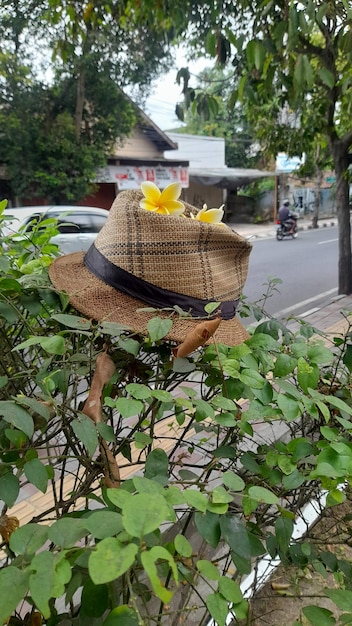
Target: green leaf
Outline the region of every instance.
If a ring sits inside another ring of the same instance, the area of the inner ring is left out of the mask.
[[[300,403],[286,395],[282,394],[279,394],[277,400],[278,405],[281,411],[285,420],[290,421],[295,419],[300,416],[301,412]]]
[[[318,69],[318,75],[323,83],[331,89],[333,89],[333,88],[335,84],[335,79],[333,73],[328,70],[328,69],[324,67]]]
[[[178,572],[176,564],[171,554],[164,548],[159,546],[155,546],[148,551],[141,552],[141,562],[149,578],[156,596],[165,603],[169,602],[173,596],[173,592],[166,589],[159,577],[156,565],[156,561],[160,560],[164,560],[168,562],[174,578],[177,585],[178,579]]]
[[[124,527],[127,532],[134,537],[141,538],[159,528],[162,523],[171,519],[171,514],[169,506],[165,499],[162,495],[154,494],[145,494],[143,493],[134,495],[125,502],[122,514]]]
[[[117,337],[122,333],[127,330],[132,330],[129,326],[114,322],[110,322],[104,321],[99,324],[99,328],[103,334],[107,334],[113,336],[117,336]]]
[[[145,493],[160,494],[164,497],[166,497],[167,493],[159,483],[148,478],[139,476],[135,476],[131,479],[136,490],[140,493]],[[181,501],[184,502],[184,499]]]
[[[351,374],[352,370],[352,344],[347,344],[344,352],[342,361],[349,371]]]
[[[150,390],[151,396],[155,398],[161,402],[173,402],[173,395],[169,392],[165,390],[160,390],[158,389],[154,390]]]
[[[308,606],[301,608],[304,615],[309,621],[313,626],[336,626],[336,621],[333,614],[330,610],[323,608],[315,606]]]
[[[233,580],[225,576],[221,576],[219,580],[219,592],[225,597],[228,602],[235,604],[242,602],[243,598],[242,592],[238,584]]]
[[[251,558],[251,551],[250,544],[246,528],[240,519],[235,515],[230,515],[221,516],[220,521],[221,535],[234,553],[247,560]]]
[[[170,331],[172,327],[173,323],[171,319],[162,319],[158,317],[155,317],[148,321],[147,327],[149,334],[150,338],[154,343],[164,338]]]
[[[293,521],[290,519],[282,517],[278,517],[275,522],[275,532],[278,546],[284,554],[288,549],[293,531]]]
[[[273,372],[275,377],[285,377],[292,372],[295,368],[297,364],[297,359],[292,357],[287,354],[279,354],[275,362],[275,366]]]
[[[334,357],[332,351],[324,346],[323,344],[315,344],[317,345],[308,346],[307,355],[308,359],[312,362],[316,364],[330,364]]]
[[[188,540],[183,536],[185,535],[177,534],[174,540],[175,549],[181,556],[186,558],[191,557],[192,553],[192,546]]]
[[[22,290],[21,284],[16,280],[12,278],[0,278],[0,291],[3,292],[9,291],[12,292],[14,291],[20,293]]]
[[[65,341],[63,336],[57,335],[52,335],[54,336],[38,338],[39,340],[38,342],[44,350],[50,354],[61,355],[65,354]]]
[[[343,412],[345,412],[350,415],[352,415],[352,407],[350,406],[345,402],[336,396],[329,395],[324,397],[324,400],[329,403],[334,407],[338,409]]]
[[[135,443],[136,448],[139,449],[143,449],[147,446],[151,444],[153,440],[152,439],[148,434],[140,432],[136,432],[133,436]]]
[[[277,496],[274,493],[263,487],[257,486],[253,486],[248,489],[248,494],[251,498],[267,504],[278,504],[279,501]]]
[[[217,581],[220,577],[220,574],[216,566],[211,562],[207,560],[204,560],[200,559],[199,561],[198,559],[196,566],[199,572],[206,578]]]
[[[9,324],[16,322],[16,321],[18,317],[18,312],[15,307],[14,305],[8,304],[4,302],[0,302],[0,317],[4,318]],[[1,256],[0,259],[1,261]]]
[[[248,63],[252,68],[255,64],[255,47],[256,43],[254,40],[250,40],[247,45],[246,48],[246,55]]]
[[[239,374],[239,378],[243,383],[251,388],[257,389],[261,389],[264,385],[266,381],[259,373],[254,370],[249,369],[245,369]]]
[[[82,518],[81,517],[81,522],[84,526],[92,535],[95,539],[103,539],[117,534],[123,530],[122,518],[121,514],[113,511],[105,510],[97,510]]]
[[[243,490],[245,486],[245,484],[242,478],[230,470],[228,470],[222,474],[222,478],[224,485],[233,491],[238,492]]]
[[[140,347],[140,343],[137,341],[131,338],[120,337],[118,341],[119,348],[120,347],[126,352],[136,357],[139,351]]]
[[[260,41],[256,41],[255,43],[254,56],[254,61],[255,67],[258,71],[262,70],[266,56],[266,49],[262,42]]]
[[[216,548],[219,542],[221,534],[219,520],[219,515],[207,511],[203,513],[196,512],[195,517],[195,523],[199,533],[213,548]]]
[[[85,536],[89,533],[86,528],[82,519],[70,518],[65,518],[63,517],[52,524],[48,530],[48,538],[61,548],[69,548],[73,546]]]
[[[104,621],[102,626],[140,626],[140,621],[138,616],[134,609],[131,608],[127,605],[120,605],[112,610]]]
[[[135,383],[129,383],[126,387],[126,391],[134,398],[138,400],[145,400],[150,398],[151,397],[152,389],[150,389],[147,385]]]
[[[103,422],[99,422],[96,424],[96,428],[100,436],[107,442],[116,442],[116,438],[113,427],[110,425]]]
[[[325,589],[325,593],[337,606],[337,607],[343,611],[352,612],[352,591],[347,589]]]
[[[209,612],[212,617],[218,626],[225,626],[227,616],[229,612],[228,602],[223,598],[221,594],[217,593],[212,594],[208,594],[206,598],[206,605]]]
[[[74,315],[64,314],[56,314],[52,315],[52,319],[69,328],[88,331],[91,329],[91,321],[83,317]]]
[[[210,302],[204,306],[204,309],[207,314],[210,315],[217,309],[218,309],[221,304],[221,302]]]
[[[121,397],[116,400],[115,404],[116,408],[119,412],[123,418],[127,418],[134,417],[140,413],[144,410],[144,404],[140,401],[129,398]]]
[[[28,588],[28,571],[21,571],[11,565],[7,567],[3,567],[0,571],[0,596],[1,600],[0,605],[0,623],[4,624],[25,596]]]
[[[281,455],[278,458],[278,466],[285,475],[290,475],[296,468],[296,464],[292,462],[289,456]]]
[[[32,459],[24,464],[24,472],[29,482],[39,489],[42,493],[46,493],[48,481],[48,476],[47,471],[44,465],[37,459]]]
[[[6,421],[25,433],[30,439],[34,432],[34,424],[32,416],[24,409],[16,403],[12,401],[0,401],[0,415],[2,415]]]
[[[7,473],[0,476],[0,498],[8,507],[12,507],[15,503],[18,496],[20,487],[18,477],[12,474],[12,471],[8,471]]]
[[[83,443],[87,450],[88,454],[92,457],[94,454],[98,445],[98,435],[96,430],[95,425],[91,419],[87,416],[82,413],[79,417],[79,419],[72,420],[72,429],[79,440]]]
[[[50,617],[51,611],[49,605],[49,600],[53,597],[54,575],[54,555],[49,551],[43,551],[38,554],[32,559],[31,566],[32,573],[30,574],[29,583],[30,593],[36,606],[46,619]]]
[[[197,422],[199,422],[209,418],[213,419],[215,415],[215,413],[213,407],[207,402],[203,400],[199,399],[198,399],[194,401],[194,405],[196,410],[195,413],[195,418]],[[215,401],[216,403],[216,398]]]
[[[115,580],[126,572],[133,565],[138,549],[137,545],[131,543],[126,546],[122,545],[116,538],[108,537],[98,543],[93,551],[90,555],[88,563],[88,568],[89,574],[92,580],[96,585],[110,582]]]
[[[93,618],[100,618],[109,607],[109,587],[106,585],[95,585],[89,577],[85,582],[82,590],[81,603],[81,608],[83,614]]]
[[[216,486],[213,490],[211,494],[211,499],[214,504],[216,504],[229,503],[233,501],[233,496],[225,489],[221,486]]]
[[[212,405],[213,403],[214,407],[222,409],[228,411],[232,411],[237,412],[237,406],[235,402],[231,399],[221,395],[217,395],[212,401]],[[207,403],[203,401],[203,405],[207,405]]]
[[[188,505],[203,513],[206,511],[209,502],[207,497],[202,493],[194,489],[187,489],[185,492],[185,498]]]
[[[34,555],[45,543],[48,537],[48,526],[38,524],[30,523],[19,527],[16,531],[11,534],[10,541],[10,548],[14,553],[24,555]]]
[[[296,468],[293,472],[283,477],[283,485],[286,491],[287,490],[297,489],[305,482],[305,478]]]
[[[144,472],[145,477],[162,483],[163,484],[167,482],[168,476],[168,457],[164,450],[157,448],[150,452],[146,460]]]
[[[17,396],[16,400],[20,405],[24,405],[31,409],[34,413],[39,415],[48,421],[50,416],[50,411],[48,407],[44,403],[37,400],[35,398],[22,396]]]
[[[294,82],[296,87],[299,91],[303,90],[306,85],[309,89],[313,85],[314,81],[314,72],[307,55],[298,55],[294,70]]]
[[[298,382],[305,393],[308,393],[309,388],[314,389],[316,388],[319,381],[320,374],[318,366],[314,363],[310,364],[304,357],[299,357],[297,364],[297,378]]]

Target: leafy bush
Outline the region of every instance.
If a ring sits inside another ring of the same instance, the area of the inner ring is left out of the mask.
[[[295,334],[277,320],[260,321],[247,342],[235,347],[213,344],[186,358],[173,358],[172,345],[163,340],[170,326],[155,315],[149,322],[149,337],[136,336],[121,325],[84,319],[70,308],[66,294],[56,293],[47,276],[48,261],[57,252],[49,242],[56,225],[51,222],[46,230],[34,231],[30,239],[6,237],[0,250],[0,341],[2,354],[0,378],[0,480],[2,555],[0,574],[0,623],[19,624],[133,626],[143,624],[207,624],[209,617],[222,626],[232,612],[235,624],[248,619],[248,600],[243,597],[241,583],[264,553],[288,563],[323,563],[319,554],[302,549],[291,540],[295,517],[309,500],[325,490],[329,507],[344,500],[352,469],[350,372],[352,365],[350,337],[335,338],[331,350],[309,325],[303,323]]]

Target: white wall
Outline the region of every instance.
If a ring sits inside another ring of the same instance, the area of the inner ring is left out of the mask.
[[[174,150],[170,153],[164,152],[165,158],[174,159],[181,159],[189,160],[189,169],[202,167],[207,168],[218,168],[225,167],[225,142],[223,138],[208,137],[177,133],[167,132],[167,136],[178,145],[178,149]]]

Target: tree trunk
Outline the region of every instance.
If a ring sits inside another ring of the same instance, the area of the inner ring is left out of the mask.
[[[351,235],[349,203],[349,183],[347,175],[348,161],[348,147],[342,142],[336,139],[335,141],[331,142],[332,152],[334,159],[334,165],[336,177],[336,206],[338,222],[339,253],[338,268],[338,293],[348,295],[352,294]]]
[[[320,210],[321,198],[321,188],[323,177],[323,173],[318,165],[317,167],[316,172],[316,185],[314,201],[314,211],[312,220],[312,224],[313,228],[318,228],[318,219]]]

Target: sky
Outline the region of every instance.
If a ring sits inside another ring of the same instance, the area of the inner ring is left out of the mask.
[[[188,63],[183,49],[176,50],[175,64],[175,68],[170,71],[153,83],[152,90],[152,95],[146,100],[145,112],[161,130],[171,130],[181,126],[182,124],[175,114],[175,109],[176,103],[182,101],[182,85],[178,85],[176,82],[177,71],[182,67],[188,67],[191,73],[196,75],[206,66],[212,63],[204,59]]]

